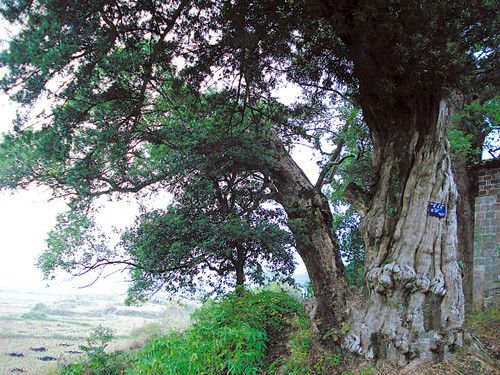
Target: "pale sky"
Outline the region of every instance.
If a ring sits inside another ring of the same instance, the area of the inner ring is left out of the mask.
[[[77,288],[90,282],[91,278],[86,279],[80,278],[72,279],[66,274],[59,275],[56,280],[49,283],[43,280],[42,274],[35,265],[37,258],[45,248],[45,241],[48,231],[56,224],[56,215],[66,210],[66,204],[60,199],[51,199],[51,193],[49,189],[41,187],[35,187],[25,190],[0,192],[0,288],[8,288],[37,289],[50,285],[55,293],[70,288]],[[113,227],[124,228],[132,223],[138,209],[137,204],[132,200],[126,200],[117,203],[111,202],[105,203],[98,216],[98,223],[108,232],[112,231]],[[15,115],[15,106],[4,93],[0,93],[0,134],[12,129],[12,121]],[[102,292],[103,288],[117,292],[125,292],[126,286],[123,281],[125,275],[119,274],[107,280],[101,281],[86,289],[90,293]],[[168,198],[164,196],[156,205],[165,207],[168,203]]]

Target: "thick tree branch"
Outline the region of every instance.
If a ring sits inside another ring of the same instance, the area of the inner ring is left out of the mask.
[[[137,120],[140,116],[140,111],[145,99],[146,95],[146,90],[148,85],[153,77],[153,68],[156,61],[160,52],[161,47],[163,43],[167,36],[174,27],[178,19],[187,5],[189,4],[189,0],[183,0],[179,5],[175,12],[167,24],[165,29],[160,36],[158,41],[154,45],[152,51],[151,56],[144,69],[144,78],[143,82],[138,98],[137,104],[131,116],[135,116]]]
[[[321,85],[308,82],[302,82],[296,81],[294,82],[300,86],[315,88],[319,90],[325,91],[332,92],[349,102],[353,100],[347,96],[339,91],[334,89],[330,87],[326,87]]]
[[[315,187],[316,190],[320,191],[324,183],[325,179],[325,178],[329,173],[334,165],[338,164],[338,161],[340,157],[343,147],[346,143],[344,141],[340,141],[333,153],[331,155],[329,160],[322,170],[321,171],[317,181]]]
[[[347,185],[345,194],[344,195],[344,199],[352,205],[361,216],[364,216],[366,213],[372,198],[370,193],[355,183],[352,182]]]

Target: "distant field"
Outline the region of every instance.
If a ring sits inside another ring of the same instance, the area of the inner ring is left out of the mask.
[[[189,325],[189,316],[196,306],[188,302],[181,303],[165,301],[159,301],[139,307],[128,307],[123,305],[121,297],[106,296],[68,295],[57,297],[42,293],[0,290],[0,374],[22,373],[27,374],[45,374],[52,368],[57,368],[58,364],[72,362],[82,354],[79,345],[85,344],[89,334],[99,325],[113,329],[116,339],[110,344],[109,349],[124,349],[141,344],[153,335],[164,333],[172,329],[180,329]]]

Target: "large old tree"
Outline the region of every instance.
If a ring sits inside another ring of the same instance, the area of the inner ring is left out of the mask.
[[[256,171],[269,182],[269,195],[285,209],[296,247],[307,268],[318,303],[316,321],[321,332],[331,330],[327,340],[370,358],[396,357],[402,362],[440,358],[462,344],[464,306],[461,277],[457,259],[457,191],[450,164],[447,129],[456,108],[463,86],[494,84],[498,41],[497,2],[488,0],[466,1],[403,1],[363,0],[313,1],[191,0],[171,1],[145,0],[11,0],[3,3],[3,15],[12,22],[19,22],[20,33],[13,38],[0,61],[9,70],[1,85],[19,102],[29,105],[46,96],[53,101],[51,113],[34,127],[20,115],[16,130],[2,143],[2,186],[21,187],[33,182],[49,185],[57,192],[79,198],[79,205],[103,194],[137,192],[147,188],[175,189],[177,179],[198,171],[195,165],[183,165],[182,148],[195,145],[200,154],[219,153],[218,163],[233,172]],[[324,161],[318,182],[313,185],[289,154],[289,146],[304,139],[319,148],[337,134],[331,104],[348,100],[361,108],[374,147],[369,190],[352,184],[347,195],[360,214],[365,245],[365,268],[370,294],[366,310],[349,313],[346,302],[347,290],[336,237],[332,232],[332,214],[322,189],[335,165],[343,159],[343,141]],[[304,93],[297,104],[287,107],[273,99],[273,90],[288,81],[300,86]],[[430,201],[446,206],[445,218],[430,216],[426,210]],[[239,144],[242,152],[225,152],[221,146]]]

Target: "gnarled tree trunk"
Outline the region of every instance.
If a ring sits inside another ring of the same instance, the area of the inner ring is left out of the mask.
[[[447,125],[450,120],[451,110],[447,101],[431,97],[416,99],[405,107],[383,112],[372,111],[369,104],[365,106],[365,117],[371,129],[374,143],[374,163],[377,173],[377,179],[369,201],[360,197],[356,204],[365,208],[362,226],[366,247],[365,264],[366,278],[370,291],[367,307],[353,316],[352,329],[346,338],[345,344],[352,351],[369,358],[393,358],[404,364],[411,360],[426,361],[442,358],[462,342],[461,328],[464,316],[464,301],[461,276],[457,260],[457,218],[456,209],[457,191],[450,165],[447,136]],[[429,215],[427,210],[429,202],[437,202],[446,205],[446,216],[442,218]]]
[[[276,135],[271,134],[270,147],[274,159],[269,171],[277,191],[276,199],[284,208],[288,216],[290,228],[294,235],[297,250],[305,264],[312,286],[317,305],[314,310],[314,321],[319,331],[323,333],[330,331],[334,346],[340,344],[341,336],[339,328],[346,317],[346,305],[347,285],[341,260],[339,256],[339,246],[335,235],[332,231],[332,215],[328,201],[320,189],[313,186],[304,173],[286,150],[282,143]]]

